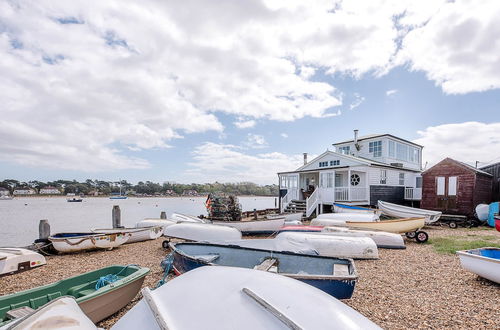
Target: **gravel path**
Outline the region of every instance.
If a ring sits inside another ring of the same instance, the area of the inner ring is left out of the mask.
[[[457,329],[461,328],[500,329],[500,285],[482,279],[462,269],[456,255],[436,253],[430,244],[419,244],[406,240],[407,250],[395,250],[379,249],[380,260],[359,260],[355,262],[359,275],[359,280],[352,299],[343,301],[386,329],[430,328],[435,329],[450,328]],[[47,257],[47,265],[30,271],[0,278],[0,295],[16,292],[45,284],[113,264],[137,264],[150,268],[151,272],[146,278],[144,286],[154,287],[163,275],[159,263],[168,252],[161,248],[161,240],[126,245],[112,251],[102,251]],[[493,230],[453,229],[436,228],[425,229],[431,237],[462,236],[473,240],[476,235],[495,235],[500,243],[500,233]],[[130,308],[138,301],[138,296],[127,307],[97,325],[107,328],[113,324]]]

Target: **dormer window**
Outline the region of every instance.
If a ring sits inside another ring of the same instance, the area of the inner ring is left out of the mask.
[[[342,146],[344,147],[339,147],[339,151],[341,154],[350,155],[350,146]]]
[[[372,142],[369,142],[369,153],[373,154],[373,157],[381,157],[382,155],[382,141],[376,141]]]

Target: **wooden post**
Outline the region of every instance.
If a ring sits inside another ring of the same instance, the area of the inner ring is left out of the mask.
[[[49,220],[44,219],[39,221],[39,239],[46,240],[50,235],[50,225],[48,221]]]
[[[165,211],[161,211],[160,218],[161,219],[167,219],[167,216]]]
[[[275,208],[277,208],[277,199],[275,196],[274,203]]]
[[[121,223],[121,213],[120,208],[118,205],[114,205],[112,211],[112,224],[113,228],[122,228]]]
[[[254,219],[257,220],[258,218],[257,214],[257,210],[255,208],[253,211],[254,215]]]

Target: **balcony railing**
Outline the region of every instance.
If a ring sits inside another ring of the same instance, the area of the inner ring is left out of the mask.
[[[405,187],[405,194],[404,198],[407,200],[421,200],[422,196],[422,188],[419,188]]]
[[[365,187],[336,187],[335,190],[335,201],[364,201],[368,200],[367,192],[367,188]]]

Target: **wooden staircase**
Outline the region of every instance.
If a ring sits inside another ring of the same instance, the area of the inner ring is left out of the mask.
[[[303,220],[306,216],[306,201],[304,200],[292,200],[286,207],[284,211],[284,213],[297,213],[301,212],[303,215]]]

